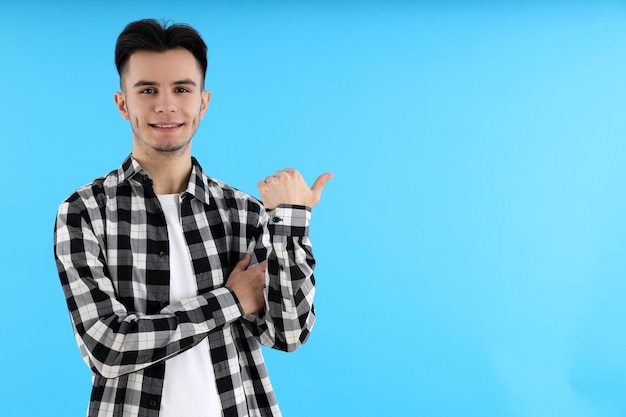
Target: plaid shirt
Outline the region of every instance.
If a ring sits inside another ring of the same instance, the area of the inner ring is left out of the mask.
[[[283,351],[292,351],[306,341],[314,323],[314,261],[308,236],[310,211],[307,207],[285,205],[268,212],[252,197],[206,176],[194,158],[187,190],[180,197],[181,222],[197,282],[198,296],[169,303],[169,246],[166,222],[149,176],[130,155],[120,168],[76,191],[59,207],[55,230],[55,258],[80,352],[93,372],[93,384],[88,417],[158,416],[167,359],[193,346],[207,336],[224,416],[275,416],[280,414],[258,342]],[[252,264],[268,258],[264,308],[256,314],[245,315],[234,293],[223,285],[236,264],[248,251],[253,253]]]

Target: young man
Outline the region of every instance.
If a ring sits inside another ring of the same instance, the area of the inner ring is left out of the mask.
[[[204,174],[198,162],[191,156],[191,141],[209,104],[210,92],[203,89],[207,63],[205,42],[193,28],[185,25],[166,26],[152,19],[130,23],[118,37],[115,56],[122,91],[114,94],[119,113],[130,122],[133,137],[132,152],[120,168],[75,191],[59,208],[55,232],[55,258],[80,352],[93,372],[93,388],[87,416],[157,416],[161,417],[258,416],[280,415],[258,343],[288,352],[306,342],[314,322],[314,261],[308,236],[310,210],[319,200],[322,189],[333,174],[322,174],[310,189],[295,169],[283,169],[257,183],[263,203]]]

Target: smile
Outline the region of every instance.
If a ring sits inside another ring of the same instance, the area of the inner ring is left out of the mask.
[[[168,124],[162,123],[164,124],[150,124],[150,126],[157,128],[174,128],[179,127],[183,125],[181,122],[180,124],[174,123],[166,123]]]

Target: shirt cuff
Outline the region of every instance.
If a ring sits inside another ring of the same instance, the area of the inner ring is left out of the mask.
[[[268,212],[269,220],[268,227],[271,235],[296,236],[304,236],[308,235],[309,224],[311,215],[311,208],[304,206],[283,204]]]

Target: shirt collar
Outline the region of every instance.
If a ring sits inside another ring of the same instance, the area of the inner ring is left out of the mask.
[[[143,176],[149,178],[149,175],[130,154],[124,161],[120,167],[117,171],[118,184],[125,182],[137,176],[138,177]],[[142,178],[136,178],[140,180]]]
[[[190,194],[201,201],[205,204],[209,204],[210,198],[209,188],[217,184],[205,175],[200,165],[196,159],[192,156],[192,169],[187,187],[184,192]],[[118,181],[118,185],[131,179],[135,179],[141,182],[151,178],[148,172],[142,168],[140,164],[130,155],[125,160],[117,171]]]
[[[200,165],[196,159],[192,156],[192,170],[186,190],[187,193],[190,194],[208,206],[210,203],[210,187],[217,185],[212,179],[205,175]]]

